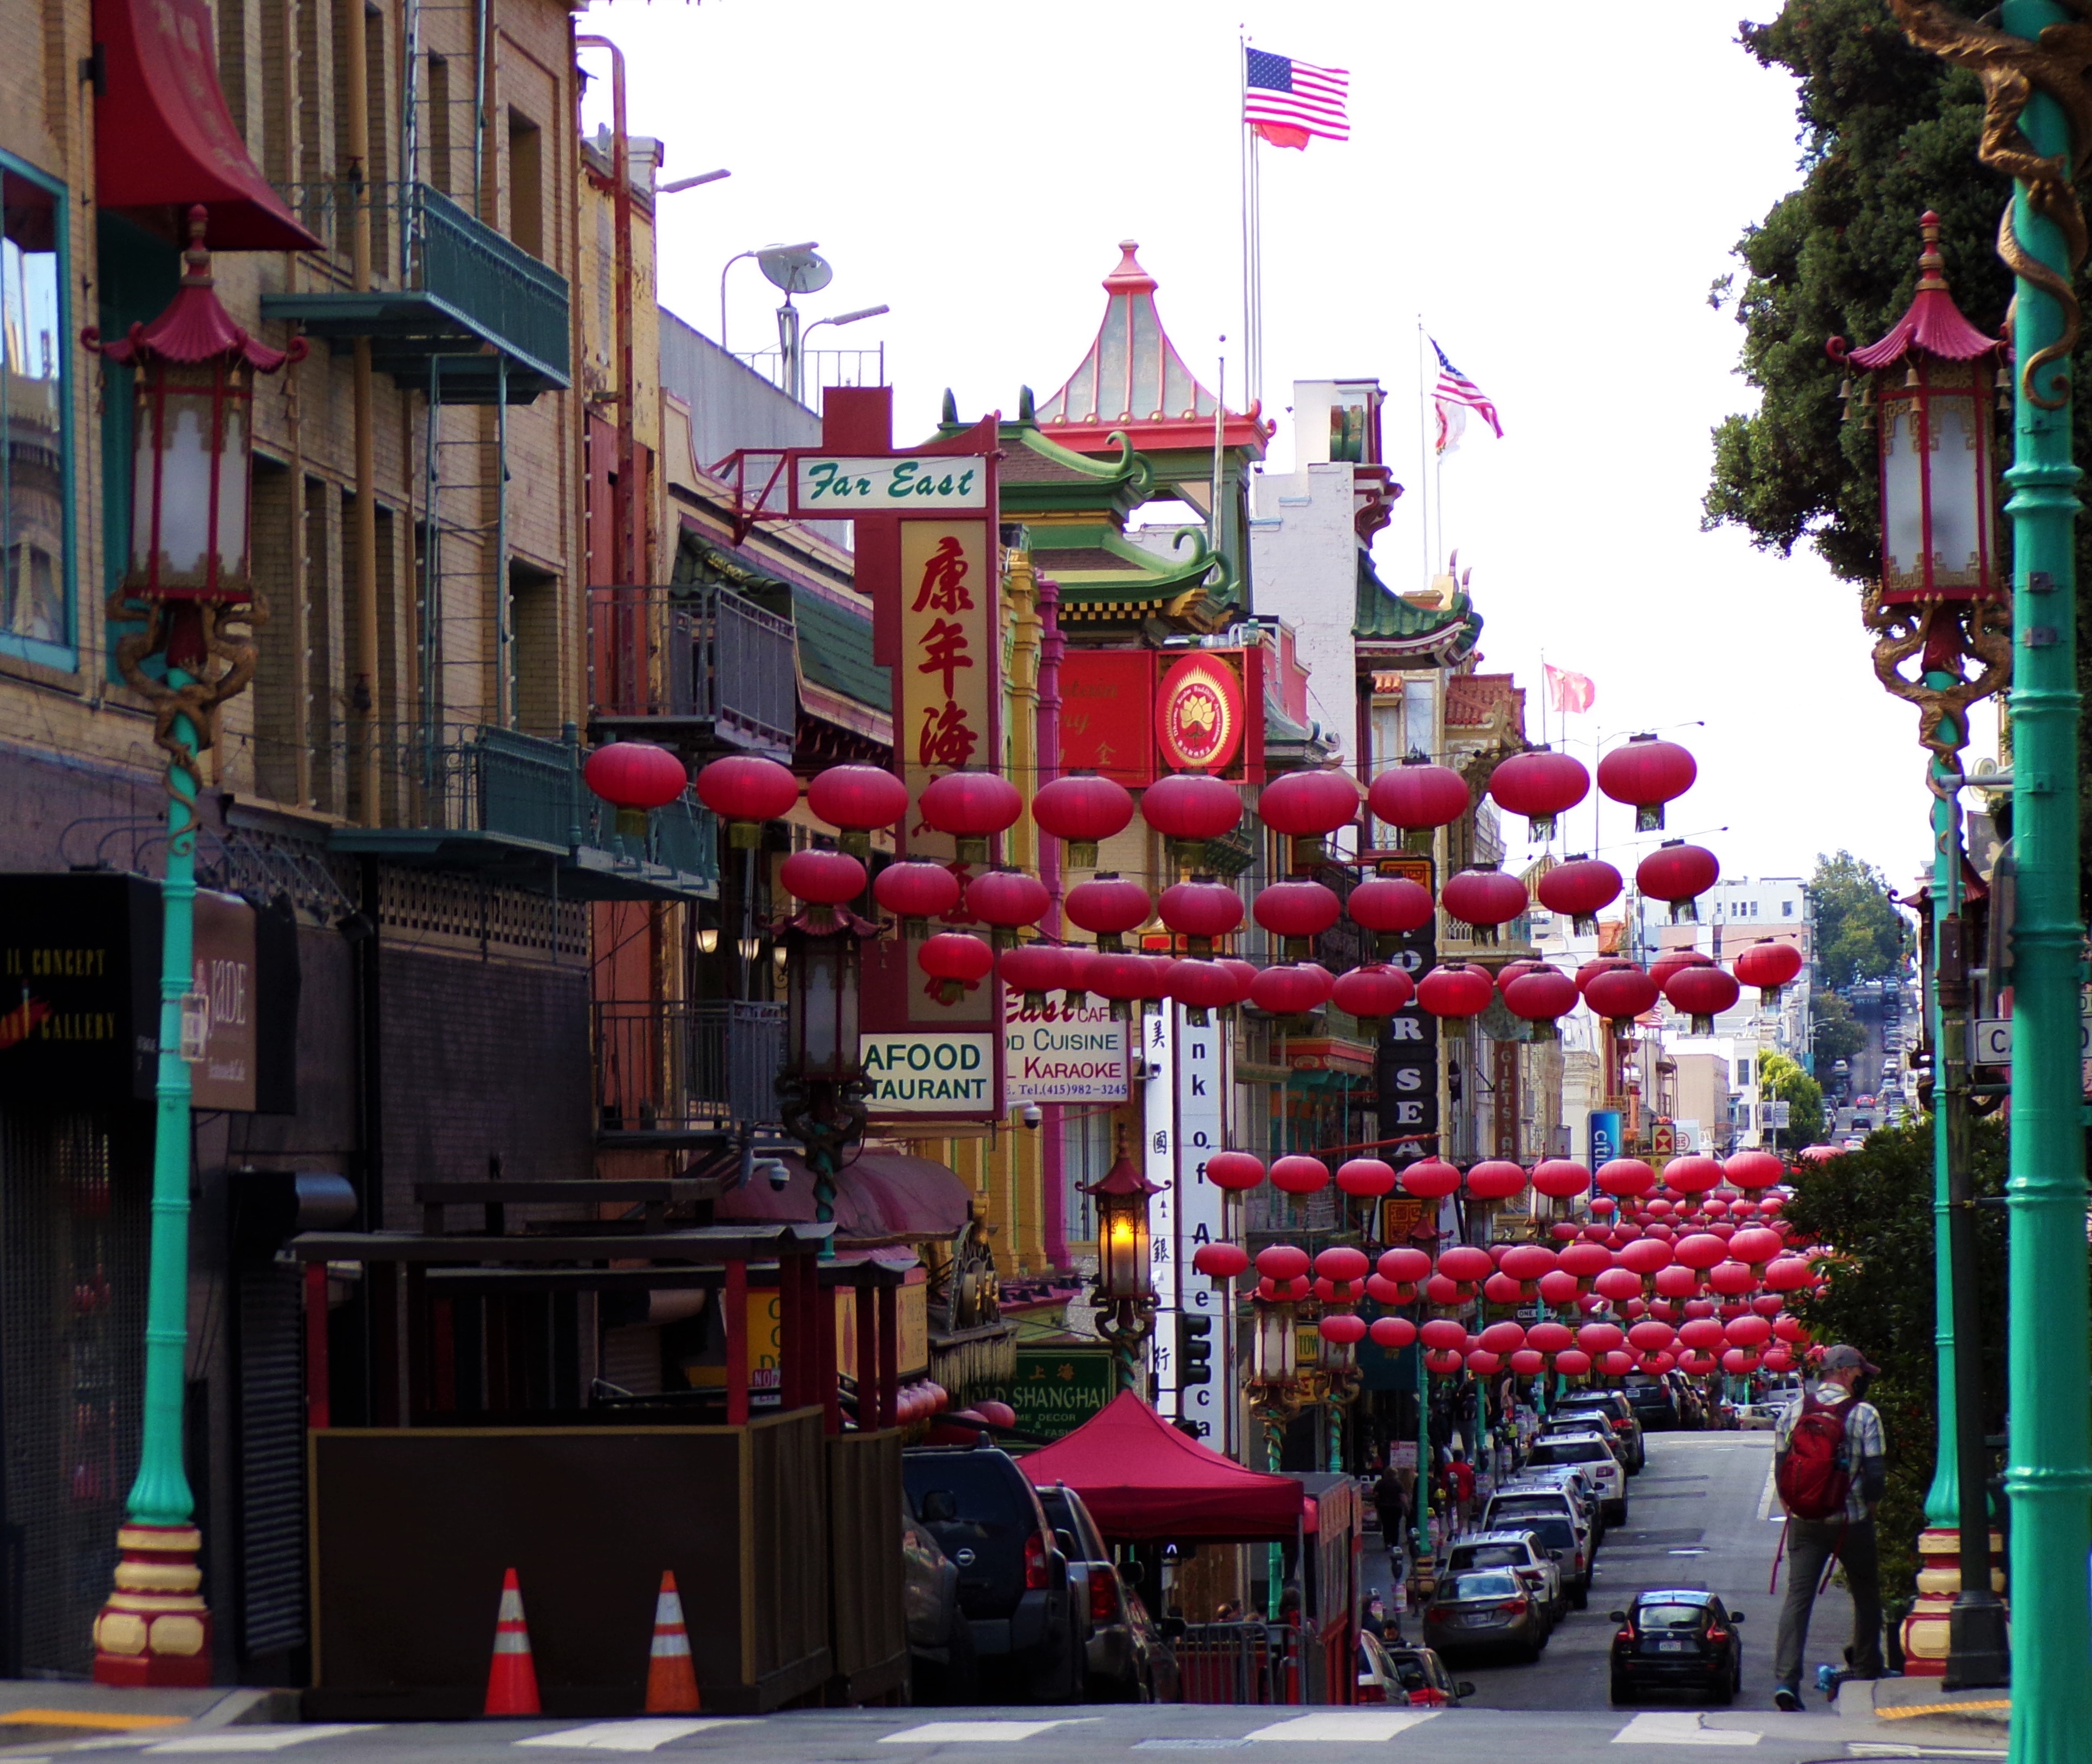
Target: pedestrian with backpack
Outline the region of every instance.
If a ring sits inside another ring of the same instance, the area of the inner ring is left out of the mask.
[[[1821,1360],[1819,1383],[1786,1408],[1776,1426],[1774,1442],[1775,1485],[1788,1515],[1783,1541],[1790,1580],[1779,1624],[1774,1654],[1775,1705],[1783,1710],[1800,1710],[1803,1658],[1813,1606],[1835,1563],[1843,1564],[1854,1614],[1848,1677],[1872,1680],[1882,1673],[1878,1561],[1874,1513],[1885,1488],[1885,1442],[1880,1416],[1861,1399],[1868,1380],[1878,1371],[1856,1348],[1842,1344],[1830,1348]]]

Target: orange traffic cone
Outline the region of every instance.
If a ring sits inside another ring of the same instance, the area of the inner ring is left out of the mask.
[[[699,1710],[701,1704],[679,1593],[672,1571],[664,1571],[659,1591],[649,1665],[645,1712],[648,1714],[690,1713]]]
[[[512,1567],[505,1571],[484,1710],[486,1716],[538,1715],[542,1713],[535,1670],[517,1572]]]

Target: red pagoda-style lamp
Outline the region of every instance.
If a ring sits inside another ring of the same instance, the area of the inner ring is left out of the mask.
[[[1139,1353],[1154,1326],[1149,1210],[1151,1196],[1161,1190],[1147,1180],[1127,1154],[1122,1132],[1117,1159],[1102,1179],[1083,1190],[1097,1203],[1099,1265],[1095,1296],[1100,1309],[1096,1329],[1113,1348],[1121,1389],[1137,1390],[1141,1382]]]

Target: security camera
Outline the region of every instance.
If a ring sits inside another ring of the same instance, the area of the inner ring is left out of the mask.
[[[766,1162],[765,1173],[771,1187],[776,1191],[782,1191],[788,1186],[790,1178],[790,1171],[781,1160],[773,1158]]]
[[[1035,1130],[1041,1126],[1043,1120],[1043,1109],[1035,1102],[1027,1102],[1020,1110],[1020,1118],[1025,1128]]]

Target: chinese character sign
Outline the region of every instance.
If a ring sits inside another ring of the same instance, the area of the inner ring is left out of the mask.
[[[944,772],[969,766],[994,765],[999,758],[994,711],[999,673],[996,564],[986,524],[978,521],[910,521],[901,525],[901,663],[895,671],[895,743],[912,793]]]

